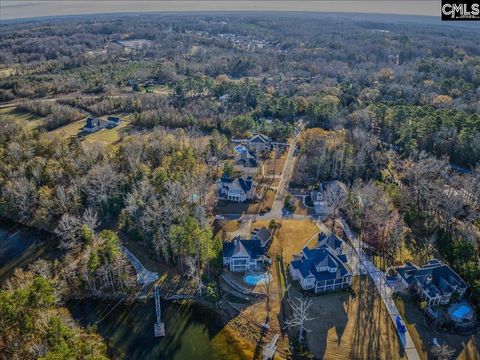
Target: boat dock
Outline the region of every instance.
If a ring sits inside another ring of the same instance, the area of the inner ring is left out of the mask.
[[[155,286],[154,290],[155,302],[156,317],[157,321],[154,325],[154,336],[157,337],[161,337],[165,336],[165,329],[164,324],[161,320],[161,314],[160,295],[160,291],[158,286]]]

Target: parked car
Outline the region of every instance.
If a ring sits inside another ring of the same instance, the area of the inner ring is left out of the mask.
[[[400,316],[397,316],[396,319],[396,325],[400,333],[404,334],[406,332],[406,328],[403,322],[403,321]]]

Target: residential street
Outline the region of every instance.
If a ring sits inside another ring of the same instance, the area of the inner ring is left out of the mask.
[[[285,197],[288,189],[288,185],[290,181],[295,161],[294,153],[296,148],[296,144],[298,137],[301,132],[298,132],[292,140],[289,148],[287,156],[281,176],[280,182],[278,186],[275,198],[272,206],[271,211],[260,217],[265,219],[270,218],[275,219],[279,219],[283,218],[283,206]]]

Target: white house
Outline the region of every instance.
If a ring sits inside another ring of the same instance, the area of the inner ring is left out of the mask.
[[[255,199],[256,189],[256,185],[254,181],[252,176],[248,176],[245,180],[243,177],[232,178],[224,176],[217,180],[217,188],[219,192],[219,197],[226,200],[236,202],[244,202],[247,200],[251,200]]]
[[[311,199],[315,209],[316,215],[327,216],[332,212],[331,203],[333,196],[345,196],[348,192],[347,188],[345,184],[336,180],[332,181],[322,182],[318,190],[312,191],[311,195]]]
[[[265,152],[266,151],[270,151],[272,146],[272,142],[270,138],[267,136],[259,133],[254,135],[250,138],[248,139],[232,139],[232,142],[235,143],[241,144],[248,148],[249,150],[254,151],[257,153]]]
[[[297,259],[293,260],[289,267],[290,273],[293,279],[298,281],[303,290],[311,290],[315,293],[320,293],[342,289],[351,285],[352,275],[346,266],[347,260],[346,254],[336,255],[328,245],[322,245],[312,249],[305,247]]]
[[[234,239],[232,242],[223,242],[223,265],[233,272],[241,272],[261,270],[265,264],[270,263],[270,259],[266,255],[266,251],[265,247],[262,247],[260,240],[253,240]]]

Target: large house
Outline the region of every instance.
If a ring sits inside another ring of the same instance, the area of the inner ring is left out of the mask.
[[[86,124],[83,128],[83,131],[92,133],[104,128],[106,125],[105,121],[102,120],[97,118],[89,117],[86,120]]]
[[[266,255],[266,248],[261,245],[261,241],[257,239],[246,240],[240,239],[234,239],[232,242],[223,242],[223,265],[227,267],[231,271],[236,272],[240,272],[261,270],[265,264],[270,264],[270,260]]]
[[[343,241],[334,235],[321,238],[315,248],[311,249],[305,247],[300,255],[296,256],[289,266],[290,273],[293,279],[298,281],[303,290],[312,290],[316,293],[321,293],[345,288],[351,285],[352,275],[347,266],[347,256],[341,252],[344,245],[338,243],[338,240],[343,243]]]
[[[96,118],[90,116],[86,119],[86,123],[84,127],[83,126],[83,131],[86,132],[93,133],[105,128],[111,128],[115,127],[119,125],[121,120],[119,117],[111,116],[108,117],[106,121],[102,119]]]
[[[444,305],[449,303],[453,294],[457,294],[461,297],[464,295],[468,287],[464,280],[453,270],[447,265],[436,259],[431,259],[427,264],[420,267],[408,261],[404,266],[396,268],[398,279],[406,286],[415,290],[423,300],[427,301],[429,305]]]
[[[224,176],[217,180],[217,186],[219,193],[220,198],[230,201],[237,202],[244,202],[247,200],[251,200],[255,199],[256,193],[256,185],[251,175],[246,178],[240,177],[233,178]]]
[[[272,146],[272,142],[270,138],[267,136],[259,133],[254,135],[251,138],[247,139],[232,139],[232,142],[241,144],[245,146],[250,150],[259,153],[267,151],[270,151]]]
[[[247,149],[244,150],[246,151],[241,151],[238,155],[236,159],[236,164],[245,167],[257,167],[258,165],[258,161],[255,153]]]
[[[317,215],[325,216],[329,215],[332,211],[332,201],[334,196],[338,197],[345,196],[348,191],[346,185],[339,181],[335,180],[321,183],[318,190],[312,191],[311,195],[311,199],[315,209]]]

